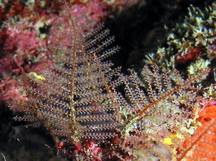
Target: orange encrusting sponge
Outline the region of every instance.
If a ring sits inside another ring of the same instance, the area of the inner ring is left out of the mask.
[[[212,106],[205,107],[205,108],[201,113],[200,111],[198,121],[202,124],[196,130],[193,136],[189,138],[184,142],[183,147],[185,147],[186,148],[188,153],[186,158],[184,159],[187,161],[199,160],[206,159],[209,161],[216,161],[216,105],[212,105]]]

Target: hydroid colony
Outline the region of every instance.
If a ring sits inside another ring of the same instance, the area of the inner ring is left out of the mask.
[[[190,157],[188,152],[196,146],[197,139],[185,147],[182,147],[184,140],[190,137],[194,132],[199,105],[197,98],[197,85],[196,81],[201,81],[206,78],[209,72],[207,68],[199,70],[192,76],[185,79],[174,68],[173,71],[164,69],[156,64],[149,66],[144,66],[139,77],[134,70],[129,70],[129,75],[127,76],[121,73],[120,68],[113,68],[113,65],[107,58],[118,51],[119,47],[112,45],[114,38],[109,35],[109,30],[103,28],[102,24],[92,29],[93,24],[85,17],[72,18],[68,10],[64,16],[64,23],[56,23],[54,27],[55,34],[59,35],[61,41],[53,39],[48,48],[49,52],[53,55],[51,59],[52,63],[39,73],[25,73],[23,70],[23,89],[26,91],[27,101],[21,102],[12,102],[9,107],[23,114],[14,118],[18,120],[32,121],[32,125],[42,124],[48,130],[56,144],[57,150],[69,158],[76,160],[172,160],[180,160]],[[84,24],[82,18],[86,19]],[[202,133],[198,138],[200,141]],[[211,123],[215,126],[215,122]]]

